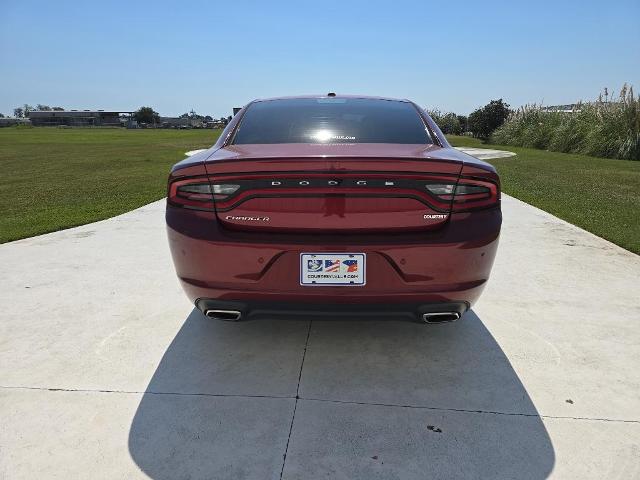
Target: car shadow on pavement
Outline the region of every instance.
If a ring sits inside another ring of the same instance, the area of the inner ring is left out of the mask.
[[[502,349],[473,311],[454,324],[428,326],[397,321],[315,321],[310,325],[308,320],[261,320],[233,323],[211,321],[195,309],[188,317],[161,360],[135,413],[129,433],[129,452],[141,470],[153,479],[198,478],[280,478],[284,451],[288,451],[284,478],[416,478],[427,477],[547,478],[556,460],[552,443],[532,401]],[[378,461],[378,455],[366,456],[383,444],[386,451],[386,470],[377,470],[367,462]],[[393,455],[399,460],[394,471]],[[291,425],[295,404],[297,413]]]

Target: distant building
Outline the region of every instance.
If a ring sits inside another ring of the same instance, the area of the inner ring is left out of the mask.
[[[588,106],[600,108],[618,108],[623,106],[623,102],[619,101],[605,101],[599,100],[597,101],[583,102],[571,104],[550,106],[545,106],[541,107],[541,110],[547,112],[576,113],[582,112],[583,107]]]
[[[547,112],[555,112],[568,113],[579,112],[581,109],[581,104],[564,104],[566,105],[543,106],[540,110]]]
[[[28,119],[22,118],[6,117],[4,118],[0,118],[0,127],[6,127],[18,125],[30,125],[31,123]]]
[[[211,120],[213,121],[208,121],[204,123],[204,128],[219,129],[224,129],[228,123],[227,121],[215,120]]]
[[[130,117],[134,112],[109,111],[101,110],[71,110],[67,111],[30,111],[27,114],[33,126],[76,126],[80,127],[97,126],[108,126],[121,127],[123,123],[120,118],[122,114]]]
[[[204,124],[203,120],[201,118],[181,117],[160,117],[159,124],[164,128],[203,128]]]

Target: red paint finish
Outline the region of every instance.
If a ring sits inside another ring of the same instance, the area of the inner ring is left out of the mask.
[[[179,277],[187,293],[193,301],[202,297],[230,300],[319,301],[347,303],[363,303],[375,301],[404,302],[468,301],[472,303],[477,299],[489,276],[498,240],[497,230],[501,219],[499,210],[492,209],[474,213],[453,214],[446,227],[431,238],[421,238],[423,234],[410,234],[391,237],[384,234],[374,235],[351,235],[342,239],[338,236],[296,235],[288,240],[282,235],[272,239],[259,235],[253,242],[247,234],[230,231],[215,221],[213,213],[195,212],[168,206],[167,217],[170,246]],[[307,287],[299,285],[299,252],[367,252],[367,285],[363,287]],[[210,222],[211,228],[202,229],[201,222]]]
[[[178,276],[191,301],[239,302],[249,308],[255,303],[346,305],[390,304],[413,311],[416,305],[436,305],[448,302],[464,303],[467,309],[477,300],[488,279],[497,247],[501,222],[499,179],[492,166],[452,149],[429,117],[421,113],[437,145],[367,144],[300,144],[226,145],[243,112],[238,113],[215,146],[176,165],[170,174],[166,217],[170,247]],[[300,256],[301,252],[323,252],[366,253],[366,281],[365,286],[300,286]]]

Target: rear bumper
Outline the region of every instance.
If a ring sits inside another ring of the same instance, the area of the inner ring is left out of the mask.
[[[453,214],[446,226],[438,231],[406,234],[316,235],[250,233],[227,230],[221,227],[212,212],[199,212],[168,206],[166,215],[170,248],[179,279],[188,297],[202,309],[201,305],[236,303],[248,311],[322,311],[351,313],[364,312],[370,317],[377,312],[404,312],[413,315],[438,305],[452,303],[465,310],[478,299],[489,277],[497,247],[501,221],[500,208],[467,213]],[[367,254],[367,283],[363,286],[334,287],[328,286],[301,286],[299,282],[300,252],[363,252]]]
[[[407,304],[379,303],[362,305],[327,303],[258,302],[252,301],[248,302],[226,301],[202,298],[195,302],[196,307],[203,313],[214,311],[232,311],[241,313],[239,319],[265,318],[272,317],[280,319],[284,317],[305,319],[314,318],[327,318],[336,319],[347,318],[351,319],[358,318],[374,319],[379,318],[407,319],[413,321],[421,321],[424,313],[449,313],[456,312],[460,318],[469,308],[469,304],[462,302],[446,302],[427,304]]]

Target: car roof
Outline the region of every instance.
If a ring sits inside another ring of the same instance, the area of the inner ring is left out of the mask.
[[[302,99],[339,98],[368,99],[373,100],[396,101],[400,102],[413,103],[407,99],[403,99],[387,97],[349,94],[339,94],[318,94],[286,96],[275,97],[256,99],[249,103],[257,102],[274,101],[279,100]]]

